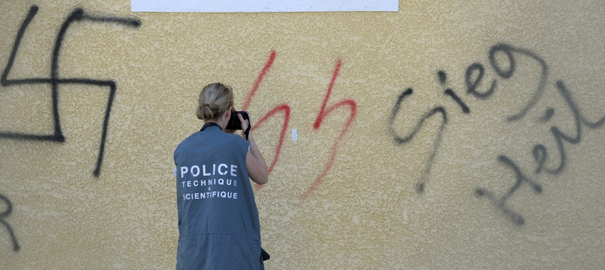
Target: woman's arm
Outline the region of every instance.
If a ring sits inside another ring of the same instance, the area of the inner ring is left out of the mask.
[[[251,134],[249,134],[248,141],[250,142],[250,146],[249,150],[247,154],[246,163],[248,173],[251,179],[257,184],[262,185],[268,182],[268,170],[267,165],[262,155],[258,149]]]
[[[255,142],[251,132],[249,132],[247,140],[250,144],[246,159],[246,165],[248,173],[251,179],[257,184],[262,185],[268,182],[268,168],[265,160],[258,148]],[[248,121],[244,120],[242,116],[238,114],[239,119],[242,123],[242,129],[245,131],[248,127],[250,125]],[[245,140],[247,135],[242,134]]]

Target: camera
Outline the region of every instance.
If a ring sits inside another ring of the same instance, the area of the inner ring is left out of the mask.
[[[227,130],[242,130],[241,122],[240,121],[237,115],[240,114],[244,120],[248,120],[249,122],[249,117],[247,112],[243,111],[236,111],[232,110],[231,116],[228,123],[226,127]]]

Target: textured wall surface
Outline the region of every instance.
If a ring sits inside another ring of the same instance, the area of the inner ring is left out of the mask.
[[[3,0],[0,4],[0,67],[3,75],[0,90],[0,269],[174,269],[177,238],[176,193],[172,154],[178,143],[203,125],[194,115],[197,96],[203,85],[218,81],[234,86],[237,108],[251,111],[256,141],[271,167],[269,183],[255,190],[261,221],[263,246],[273,256],[266,264],[266,269],[601,269],[605,263],[605,158],[605,112],[605,4],[601,1],[526,1],[400,0],[399,12],[259,13],[131,13],[129,0],[57,1]]]

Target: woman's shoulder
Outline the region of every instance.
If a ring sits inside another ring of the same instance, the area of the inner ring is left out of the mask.
[[[201,132],[199,131],[191,134],[186,138],[179,143],[179,145],[186,144],[192,141],[199,140],[201,136]]]
[[[175,152],[179,151],[180,150],[189,148],[192,144],[195,144],[195,141],[199,140],[199,134],[197,134],[201,132],[195,132],[180,142],[178,144],[175,148]]]

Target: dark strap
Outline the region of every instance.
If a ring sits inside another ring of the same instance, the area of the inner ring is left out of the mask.
[[[265,250],[261,248],[261,256],[264,262],[265,261],[270,259],[270,254],[265,251]]]
[[[216,126],[220,128],[222,132],[222,128],[217,124],[212,122],[208,123],[206,123],[201,129],[200,131],[204,131],[207,128],[211,126]]]
[[[246,137],[246,140],[248,140],[249,133],[251,128],[251,126],[250,122],[248,122],[248,126],[246,130],[245,129],[244,133]]]
[[[204,131],[207,128],[211,126],[216,126],[220,128],[222,132],[222,128],[217,124],[212,122],[208,123],[206,123],[201,129],[200,131]],[[249,124],[247,128],[244,132],[245,136],[246,136],[246,140],[248,140],[250,129],[251,129],[250,124]]]

